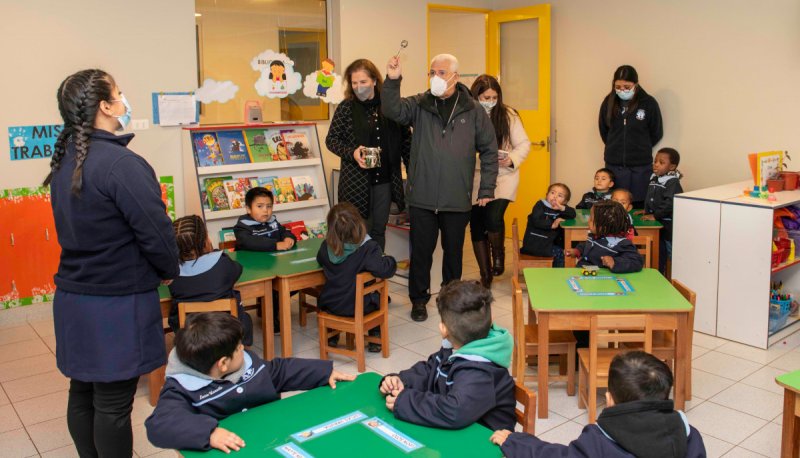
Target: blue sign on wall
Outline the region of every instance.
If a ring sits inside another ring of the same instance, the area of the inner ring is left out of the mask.
[[[54,145],[64,125],[39,125],[37,126],[17,126],[8,128],[10,152],[10,160],[14,160],[37,159],[48,158],[53,155]]]

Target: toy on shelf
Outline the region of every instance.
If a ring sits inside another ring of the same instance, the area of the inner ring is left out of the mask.
[[[584,266],[582,272],[582,276],[597,276],[599,271],[599,266],[588,265]]]
[[[771,286],[769,316],[769,330],[774,333],[783,328],[790,314],[796,314],[798,304],[793,299],[791,293],[784,292],[782,282],[773,282]]]

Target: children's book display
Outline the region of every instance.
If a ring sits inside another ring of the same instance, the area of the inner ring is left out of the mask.
[[[196,163],[198,167],[280,161],[303,159],[309,159],[315,157],[310,146],[308,135],[304,132],[296,131],[292,129],[260,128],[249,128],[238,130],[221,130],[214,132],[195,132],[191,133],[193,150]]]
[[[224,177],[212,177],[203,179],[202,186],[203,205],[206,210],[215,211],[245,208],[245,194],[254,187],[264,187],[273,193],[275,205],[285,203],[317,199],[314,182],[310,176],[284,177],[269,176],[265,177],[254,177],[234,178],[230,176]]]

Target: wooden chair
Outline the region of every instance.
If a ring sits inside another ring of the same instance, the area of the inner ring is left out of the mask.
[[[230,241],[220,241],[218,246],[219,250],[225,250],[234,249],[235,251],[236,246],[236,242],[237,241],[234,240]]]
[[[515,416],[517,421],[522,427],[523,432],[533,435],[535,434],[536,410],[536,393],[529,389],[519,382],[515,382],[515,386],[514,390],[516,402],[522,405],[523,409],[515,408]]]
[[[520,243],[518,223],[515,217],[512,223],[512,272],[513,276],[519,278],[523,268],[551,268],[553,263],[553,257],[545,257],[533,256],[520,253]],[[520,284],[526,289],[527,288],[523,279]]]
[[[535,321],[531,321],[532,314],[530,315],[528,325],[524,324],[523,303],[523,298],[518,279],[512,275],[512,307],[513,331],[515,346],[513,354],[512,373],[518,384],[524,385],[526,364],[528,360],[538,356],[538,327]],[[550,331],[549,340],[549,355],[559,355],[559,371],[562,375],[551,377],[553,380],[566,381],[567,385],[567,393],[570,397],[575,395],[575,365],[576,339],[571,331]],[[540,366],[539,370],[549,370]]]
[[[318,304],[318,300],[322,290],[321,286],[302,289],[298,292],[299,312],[299,323],[301,327],[305,327],[307,324],[307,313],[314,313],[318,312],[318,308],[316,304],[307,303],[307,297],[314,297]]]
[[[659,266],[651,266],[652,240],[652,238],[648,236],[642,236],[638,235],[633,237],[632,243],[636,246],[639,252],[642,256],[644,258],[644,262],[643,266],[646,268],[651,267],[657,268]]]
[[[318,324],[320,344],[320,359],[328,360],[328,353],[342,354],[356,359],[358,372],[365,372],[365,342],[377,343],[381,345],[383,358],[389,357],[388,316],[388,279],[378,279],[368,272],[362,272],[356,276],[355,308],[353,317],[343,317],[320,311],[318,313]],[[380,304],[379,309],[364,316],[364,295],[374,291],[380,291]],[[328,338],[343,333],[348,334],[348,344],[354,340],[355,349],[328,346]],[[367,331],[377,326],[380,326],[380,337],[367,336]]]
[[[578,403],[580,408],[588,408],[589,423],[596,422],[597,387],[608,387],[608,375],[611,362],[614,356],[622,351],[617,348],[600,348],[600,345],[617,344],[635,342],[642,342],[644,351],[652,354],[652,318],[648,315],[596,315],[591,317],[590,326],[590,341],[589,348],[578,349],[579,363],[579,396]]]

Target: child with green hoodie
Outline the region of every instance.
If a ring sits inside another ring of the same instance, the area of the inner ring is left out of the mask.
[[[377,278],[391,278],[396,270],[396,262],[393,257],[383,255],[380,245],[367,235],[365,224],[358,211],[351,203],[341,202],[333,207],[327,216],[328,232],[325,240],[321,245],[317,255],[317,260],[322,267],[326,280],[318,300],[318,305],[322,310],[335,315],[353,317],[357,274],[368,271]],[[378,310],[380,297],[377,291],[364,296],[364,315]],[[380,344],[368,343],[369,352],[381,352]],[[379,327],[369,330],[369,336],[379,336]],[[338,339],[338,335],[329,339],[329,345],[336,346]]]
[[[513,339],[507,330],[492,324],[491,313],[492,294],[477,283],[455,280],[444,286],[437,297],[437,305],[441,320],[439,327],[443,340],[441,349],[428,358],[397,374],[389,374],[380,381],[379,390],[386,398],[386,406],[399,419],[421,425],[446,429],[460,429],[477,422],[491,429],[515,429],[515,409],[514,382],[508,371],[513,349]]]

